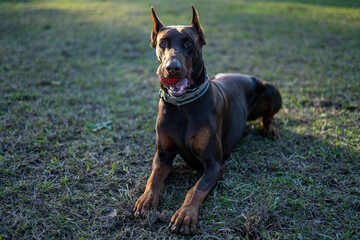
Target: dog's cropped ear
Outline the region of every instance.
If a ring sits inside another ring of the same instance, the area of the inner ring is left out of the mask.
[[[156,44],[157,36],[160,30],[163,26],[163,25],[158,18],[155,12],[153,7],[151,7],[151,11],[153,23],[153,29],[151,35],[151,41],[150,46],[152,47],[156,47]]]
[[[206,45],[206,43],[204,33],[202,28],[200,24],[198,14],[194,6],[192,5],[191,4],[192,10],[192,17],[191,26],[195,28],[199,36],[200,41],[202,45]]]

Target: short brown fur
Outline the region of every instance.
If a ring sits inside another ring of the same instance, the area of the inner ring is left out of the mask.
[[[221,177],[223,161],[228,158],[241,137],[246,121],[260,118],[264,134],[274,137],[278,136],[273,124],[273,116],[281,108],[281,94],[271,83],[263,82],[252,76],[240,74],[219,74],[210,80],[208,89],[202,96],[189,103],[178,106],[160,99],[158,116],[156,124],[156,151],[153,161],[151,175],[147,182],[145,191],[135,204],[134,215],[138,216],[148,212],[151,208],[156,209],[159,203],[161,186],[170,172],[174,158],[178,154],[191,166],[202,171],[203,175],[187,193],[184,203],[174,214],[170,222],[170,230],[174,233],[178,233],[186,235],[196,233],[198,221],[198,211],[202,203]],[[204,33],[199,21],[197,11],[192,6],[193,16],[190,26],[172,26],[164,27],[152,8],[153,28],[151,35],[151,46],[155,47],[159,66],[157,73],[161,79],[169,77],[180,79],[188,78],[190,82],[186,94],[199,86],[206,84],[207,75],[206,70],[202,57],[202,46],[206,44]],[[175,74],[169,67],[168,61],[176,61],[178,68]],[[167,94],[169,89],[161,81],[160,88]]]
[[[206,150],[206,146],[207,147],[210,140],[210,135],[211,137],[210,129],[207,127],[203,127],[205,128],[200,129],[191,140],[191,145],[193,149],[195,154],[198,156],[204,151]]]

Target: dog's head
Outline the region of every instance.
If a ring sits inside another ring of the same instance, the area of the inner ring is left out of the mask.
[[[191,24],[188,26],[164,26],[158,18],[153,8],[151,8],[153,23],[153,29],[151,35],[151,46],[156,48],[156,53],[159,64],[157,73],[161,80],[160,86],[173,96],[178,97],[184,94],[188,89],[200,85],[197,81],[199,77],[204,71],[201,48],[206,44],[203,30],[200,24],[197,12],[195,8],[191,5],[193,14]]]

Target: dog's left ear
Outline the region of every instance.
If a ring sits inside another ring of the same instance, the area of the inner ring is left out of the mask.
[[[158,18],[155,12],[153,7],[151,7],[151,12],[153,23],[153,29],[151,35],[151,41],[150,46],[152,47],[156,47],[156,44],[157,36],[161,28],[163,28],[163,24],[161,22]]]
[[[202,45],[206,45],[205,37],[204,34],[203,30],[200,24],[198,14],[194,6],[192,5],[191,4],[192,9],[192,13],[193,13],[192,17],[191,26],[195,28],[199,36],[200,41]]]

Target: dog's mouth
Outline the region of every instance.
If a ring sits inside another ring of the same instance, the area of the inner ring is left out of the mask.
[[[186,77],[182,79],[170,78],[161,78],[161,80],[167,89],[169,93],[169,94],[175,97],[179,97],[186,93],[187,90],[190,86],[190,82],[188,78]]]

